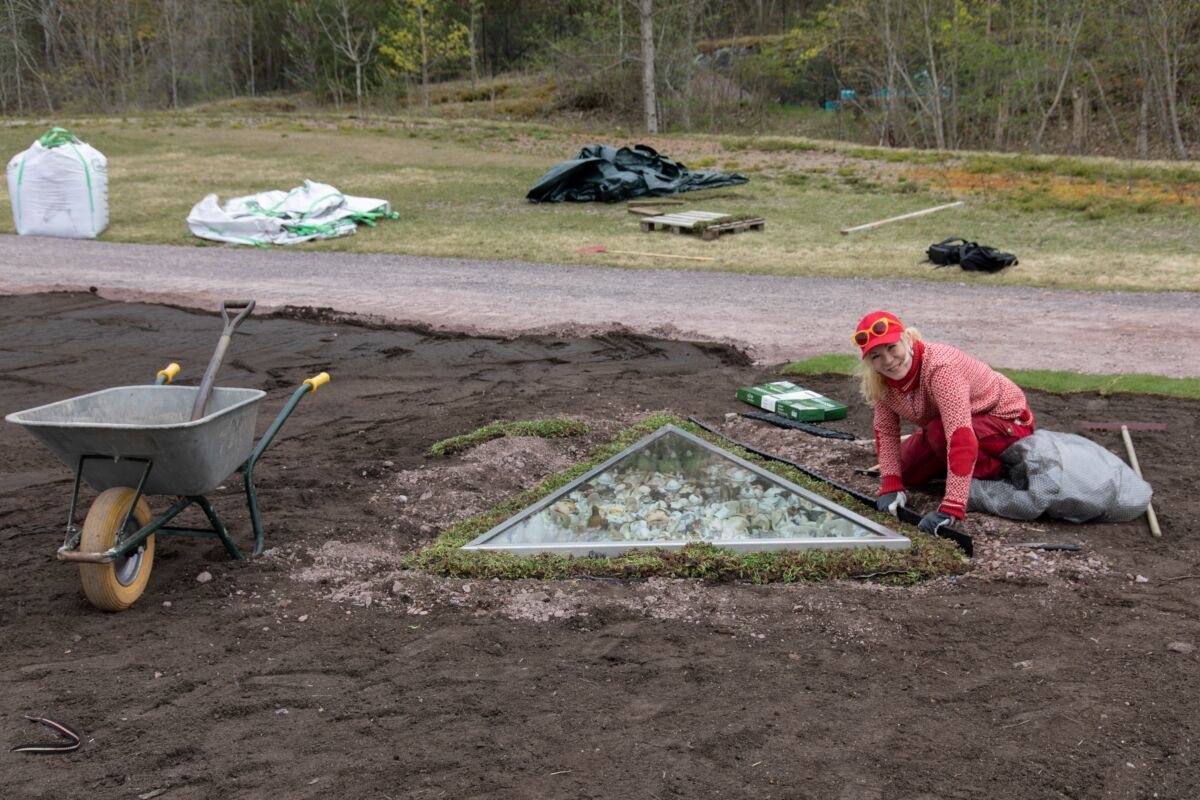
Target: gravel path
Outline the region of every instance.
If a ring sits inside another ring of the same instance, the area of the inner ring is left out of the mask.
[[[993,364],[1014,368],[1075,370],[1085,372],[1144,372],[1180,377],[1200,377],[1200,297],[1190,293],[1088,292],[983,286],[934,284],[905,281],[801,278],[662,270],[635,270],[511,262],[210,247],[176,247],[0,235],[0,294],[95,288],[105,298],[169,303],[212,309],[222,297],[255,297],[263,307],[311,306],[470,333],[503,334],[546,332],[577,335],[619,328],[666,337],[729,342],[744,348],[758,361],[772,363],[831,352],[851,353],[851,328],[866,311],[885,307],[932,339],[950,342]]]

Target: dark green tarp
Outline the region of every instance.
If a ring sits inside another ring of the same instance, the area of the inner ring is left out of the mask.
[[[632,147],[615,148],[607,145],[591,145],[582,149],[576,159],[559,163],[538,180],[526,195],[530,202],[594,201],[617,202],[644,196],[660,196],[689,191],[748,183],[748,178],[737,174],[691,172],[683,165],[658,153],[648,146],[639,144]]]

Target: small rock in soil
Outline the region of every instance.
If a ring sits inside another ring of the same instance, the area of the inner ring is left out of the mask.
[[[203,584],[211,581],[213,577],[211,573],[207,571],[203,571],[195,577],[197,582]]]
[[[1183,654],[1190,654],[1195,650],[1195,646],[1191,643],[1179,641],[1171,642],[1166,645],[1167,650]]]

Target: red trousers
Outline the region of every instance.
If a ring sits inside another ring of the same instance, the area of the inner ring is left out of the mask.
[[[942,420],[940,416],[901,443],[901,478],[905,486],[920,485],[934,478],[945,476],[947,461],[947,442]],[[997,458],[1008,446],[1033,432],[1034,425],[1021,425],[1012,420],[1007,420],[985,414],[971,417],[972,426],[978,442],[978,451],[972,477],[984,479],[995,478],[1000,474],[1003,464]]]

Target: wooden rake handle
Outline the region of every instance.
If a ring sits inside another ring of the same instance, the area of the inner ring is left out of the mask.
[[[1131,466],[1140,479],[1142,474],[1129,432],[1128,426],[1122,425],[1121,430],[1122,437]],[[1152,503],[1149,503],[1146,509],[1146,515],[1151,534],[1156,538],[1161,538],[1161,530]]]

